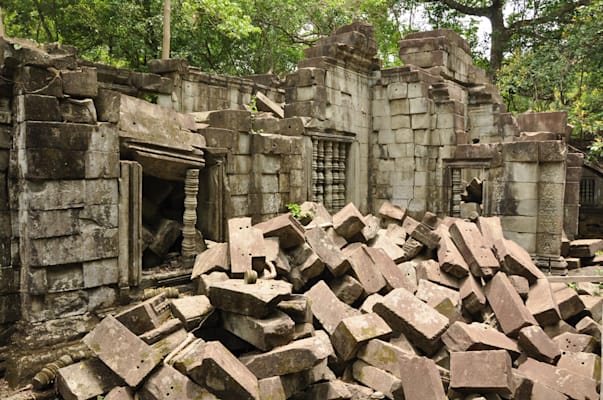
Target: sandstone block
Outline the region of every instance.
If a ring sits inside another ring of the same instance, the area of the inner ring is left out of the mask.
[[[405,218],[407,213],[406,209],[399,206],[395,205],[388,201],[384,201],[378,212],[380,216],[384,218],[388,218],[397,222],[397,223],[401,223]]]
[[[535,382],[545,385],[554,390],[564,394],[573,399],[587,400],[588,399],[595,399],[599,396],[596,390],[597,384],[595,380],[572,372],[566,369],[557,367],[529,358],[517,368],[519,372]]]
[[[600,323],[602,319],[601,319],[603,307],[603,298],[598,296],[586,295],[579,295],[580,299],[585,306],[585,310],[592,316],[593,320]]]
[[[557,364],[557,368],[562,368],[568,370],[573,373],[587,377],[596,380],[600,380],[601,374],[601,357],[597,354],[581,352],[567,352],[562,355]]]
[[[522,299],[526,300],[528,296],[530,288],[528,280],[522,276],[516,275],[509,275],[508,277],[511,283],[518,293]]]
[[[227,243],[218,243],[206,250],[196,256],[195,263],[193,267],[193,271],[191,275],[191,279],[195,279],[201,275],[214,271],[229,271],[229,265],[228,259],[229,255],[229,248]]]
[[[570,242],[570,257],[594,257],[597,251],[603,250],[603,239],[578,239]]]
[[[290,298],[286,300],[283,300],[277,304],[277,308],[287,314],[294,322],[298,324],[303,323],[307,323],[312,322],[313,317],[308,298],[303,295],[295,294],[290,296]]]
[[[551,286],[548,280],[546,278],[542,279],[538,279],[528,292],[528,297],[525,304],[529,311],[542,326],[555,324],[561,318],[559,308],[553,294]]]
[[[340,380],[335,380],[314,384],[309,387],[307,391],[307,398],[313,400],[347,400],[352,398],[352,395],[348,388],[346,383]]]
[[[585,307],[584,304],[579,296],[576,291],[569,287],[563,285],[556,289],[554,288],[553,292],[553,296],[558,305],[560,314],[562,319],[566,320],[578,314],[583,311]]]
[[[213,306],[221,310],[233,312],[259,318],[263,318],[271,313],[279,302],[291,294],[292,288],[291,284],[283,281],[273,280],[259,280],[253,284],[246,284],[243,280],[237,279],[232,279],[225,281],[213,283],[209,289],[209,297]]]
[[[463,308],[471,314],[478,314],[485,306],[487,301],[481,286],[473,275],[470,274],[463,282],[460,289],[459,294],[462,302]]]
[[[382,301],[375,304],[373,310],[383,318],[394,331],[403,333],[420,349],[429,354],[433,354],[438,348],[441,343],[440,337],[448,327],[449,322],[447,318],[417,298],[410,292],[402,288],[393,290],[384,297]]]
[[[588,353],[592,352],[596,349],[597,345],[596,339],[589,335],[582,334],[576,333],[566,332],[557,336],[552,339],[559,347],[563,353],[568,352],[584,352]]]
[[[561,355],[560,346],[548,337],[541,327],[537,326],[528,326],[519,331],[518,342],[519,346],[523,349],[527,356],[546,363],[555,364]]]
[[[230,261],[231,265],[231,272],[234,277],[241,277],[244,272],[251,269],[254,258],[266,259],[263,253],[264,245],[263,247],[264,240],[262,230],[251,226],[251,218],[243,217],[245,218],[233,218],[228,221]]]
[[[173,315],[179,319],[183,324],[186,330],[190,331],[198,326],[213,311],[213,307],[210,302],[208,297],[204,295],[198,295],[196,296],[190,296],[171,300],[170,305]]]
[[[141,400],[156,400],[172,398],[191,400],[195,399],[204,400],[217,400],[217,398],[195,383],[172,367],[167,365],[164,365],[146,381],[139,393]]]
[[[421,261],[417,266],[416,271],[418,280],[422,279],[450,288],[457,290],[460,288],[460,283],[458,279],[442,271],[439,264],[434,260],[428,259],[430,260]]]
[[[310,302],[310,306],[312,313],[327,333],[332,334],[340,322],[344,318],[360,314],[357,310],[340,301],[330,289],[324,281],[320,281],[304,294]]]
[[[168,319],[170,311],[168,302],[165,294],[159,294],[116,315],[115,318],[122,324],[135,334],[139,335],[159,327],[162,323]]]
[[[322,338],[319,330],[316,336],[291,342],[290,344],[276,348],[268,352],[240,357],[241,362],[259,379],[265,378],[278,375],[284,375],[307,370],[333,354],[333,349],[325,334]]]
[[[335,278],[328,283],[329,287],[337,297],[338,299],[347,304],[350,305],[354,304],[363,294],[364,290],[361,284],[355,279],[349,275],[344,275],[338,278]]]
[[[108,316],[87,335],[83,339],[84,343],[91,349],[102,362],[110,368],[130,386],[137,386],[155,367],[161,360],[161,355],[145,343],[116,319],[114,317]]]
[[[389,231],[380,230],[375,237],[369,243],[370,248],[380,249],[384,251],[390,259],[396,262],[400,262],[404,260],[405,256],[404,252],[400,246],[386,233]],[[404,244],[404,239],[402,239],[401,243]]]
[[[375,266],[379,271],[385,280],[386,285],[385,288],[389,291],[396,288],[403,288],[414,292],[416,289],[416,279],[405,274],[386,253],[383,249],[367,247],[366,250],[373,262]]]
[[[527,278],[531,285],[539,279],[545,278],[544,274],[533,262],[529,254],[525,249],[515,242],[510,240],[504,240],[504,242],[499,242],[495,243],[499,258],[501,259],[503,270],[510,275],[519,275]]]
[[[491,250],[489,245],[485,242],[479,230],[475,224],[466,221],[458,220],[450,226],[450,234],[453,241],[463,255],[473,274],[477,276],[484,276],[489,277],[494,275],[499,268],[499,264]]]
[[[293,340],[294,328],[295,324],[291,318],[281,311],[275,311],[267,317],[263,319],[222,311],[222,320],[225,329],[259,349],[263,351],[269,350],[275,347],[287,344]]]
[[[258,380],[259,390],[259,396],[261,400],[285,400],[287,399],[281,378],[278,376],[270,377]]]
[[[104,364],[96,358],[92,358],[84,361],[73,364],[58,370],[56,376],[56,386],[59,393],[64,400],[85,400],[106,394],[112,388],[121,384],[121,379],[116,375]]]
[[[344,253],[348,258],[351,267],[351,271],[354,276],[360,283],[367,294],[376,293],[385,287],[386,283],[383,276],[375,264],[368,251],[368,248],[364,245],[353,245],[345,248]]]
[[[492,350],[488,351],[453,352],[450,356],[450,388],[460,392],[476,393],[489,393],[498,394],[504,397],[510,396],[513,392],[512,368],[510,355],[503,350]]]
[[[126,387],[114,387],[104,398],[104,400],[134,400],[134,394],[133,394],[131,389]]]
[[[360,346],[369,340],[381,338],[388,336],[392,331],[385,321],[375,313],[369,313],[357,316],[347,317],[340,322],[332,335],[330,339],[337,354],[341,360],[346,361],[350,360],[355,357]]]
[[[92,98],[96,96],[98,92],[97,77],[97,69],[89,67],[82,67],[78,70],[65,70],[61,71],[61,76],[63,83],[63,92],[73,97],[80,98],[84,98],[88,97]]]
[[[519,295],[515,290],[505,274],[503,273],[497,273],[488,284],[486,287],[486,297],[499,322],[504,333],[509,336],[515,336],[523,327],[531,325],[538,325],[538,323],[524,304]]]
[[[265,238],[266,237],[279,237],[279,245],[284,249],[286,249],[301,245],[305,242],[303,227],[292,215],[287,213],[255,225],[254,227],[261,230]]]
[[[485,350],[507,350],[513,359],[517,358],[520,354],[520,350],[516,342],[512,340],[499,331],[485,324],[477,323],[468,324],[457,320],[442,336],[442,341],[450,352],[474,351]]]
[[[441,239],[439,243],[439,247],[437,251],[438,260],[441,270],[457,278],[463,278],[469,274],[469,266],[452,240],[449,232],[445,225],[441,225],[438,229]]]
[[[319,227],[315,227],[306,231],[305,236],[307,241],[310,246],[334,276],[341,276],[348,270],[350,266],[349,262],[340,250],[340,247],[335,244],[324,230]]]
[[[601,342],[601,326],[590,317],[586,316],[579,321],[575,326],[579,333],[589,335],[596,339],[599,342]]]
[[[356,361],[353,365],[353,377],[359,382],[371,388],[376,391],[383,393],[388,399],[400,400],[405,398],[401,380],[393,375],[387,372],[361,361]]]
[[[451,304],[455,307],[459,304],[460,300],[458,291],[434,283],[420,278],[418,287],[415,296],[426,303],[430,306],[435,308],[446,299],[450,300]]]
[[[333,216],[333,227],[337,233],[347,240],[349,240],[362,231],[365,226],[364,218],[353,203],[348,203],[346,206]]]

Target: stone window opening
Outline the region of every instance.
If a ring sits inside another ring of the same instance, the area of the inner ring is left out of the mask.
[[[326,137],[312,136],[312,201],[322,203],[330,213],[335,213],[344,207],[346,203],[346,171],[348,164],[350,149],[350,142],[339,137]]]
[[[595,205],[595,178],[582,178],[580,182],[580,191],[579,196],[581,205]]]
[[[468,218],[474,212],[482,216],[486,209],[485,198],[486,182],[485,178],[487,173],[486,169],[478,166],[462,167],[451,166],[448,171],[449,180],[449,215],[453,217],[464,218]]]

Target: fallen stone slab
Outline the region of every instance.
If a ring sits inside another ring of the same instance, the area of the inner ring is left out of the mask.
[[[429,305],[434,308],[440,304],[446,299],[450,300],[452,306],[455,307],[460,303],[460,299],[459,292],[444,286],[436,284],[424,279],[420,279],[418,287],[415,296]]]
[[[457,321],[451,325],[448,329],[442,336],[442,341],[450,352],[474,351],[485,350],[507,350],[514,360],[520,355],[520,349],[517,343],[496,329],[482,323],[478,323],[474,322],[470,324],[461,321]]]
[[[407,337],[420,349],[428,354],[433,354],[441,344],[440,337],[448,327],[449,320],[433,308],[424,303],[407,290],[402,288],[398,288],[393,290],[385,296],[382,301],[378,302],[373,306],[373,310],[383,318],[390,326],[394,332],[401,332]]]
[[[159,294],[116,315],[115,318],[122,324],[135,334],[140,335],[146,332],[157,328],[170,317],[170,313],[169,302],[164,294]]]
[[[406,241],[408,235],[406,231],[402,226],[395,224],[389,224],[386,229],[385,236],[389,238],[396,246],[402,247]]]
[[[501,350],[482,351],[452,352],[450,355],[450,388],[458,392],[471,393],[490,393],[508,397],[512,395],[514,389],[512,375],[512,363],[508,352]]]
[[[294,330],[295,323],[288,315],[280,311],[275,311],[267,317],[263,318],[259,318],[223,311],[221,315],[224,328],[235,335],[263,351],[267,351],[275,347],[287,344],[293,340]]]
[[[380,229],[380,219],[372,214],[367,214],[369,215],[364,216],[365,227],[361,230],[360,234],[359,234],[354,237],[354,241],[367,242],[375,238],[377,234]]]
[[[561,319],[560,311],[556,300],[555,300],[552,288],[548,280],[546,278],[542,279],[539,279],[533,284],[528,293],[528,297],[525,304],[527,308],[537,321],[544,326],[554,324]]]
[[[481,286],[473,275],[469,275],[462,283],[459,292],[463,308],[471,314],[476,315],[480,313],[485,308],[487,301],[486,297]]]
[[[344,361],[348,361],[355,357],[358,350],[361,345],[372,339],[383,338],[389,336],[392,331],[385,321],[375,313],[365,314],[344,318],[339,324],[330,338],[332,344],[340,360]]]
[[[333,354],[333,349],[328,341],[328,336],[320,337],[320,331],[316,331],[316,336],[291,342],[290,344],[276,348],[268,352],[258,354],[241,356],[240,360],[258,379],[262,379],[273,376],[290,374],[307,370]]]
[[[394,223],[401,223],[405,219],[407,214],[407,210],[399,206],[395,205],[388,201],[384,201],[379,209],[378,214],[383,218],[386,223],[390,220],[396,221]]]
[[[184,325],[185,329],[189,331],[199,326],[202,321],[212,313],[213,308],[208,297],[203,295],[198,295],[196,296],[189,296],[171,300],[170,305],[173,315],[179,319]]]
[[[368,248],[364,245],[360,245],[356,246],[352,245],[344,248],[344,255],[346,255],[350,263],[352,275],[360,282],[365,292],[369,295],[378,292],[385,287],[386,282],[378,267],[375,264],[369,253]]]
[[[404,273],[386,253],[384,250],[376,248],[366,247],[366,251],[372,259],[374,265],[384,278],[386,285],[385,287],[388,292],[396,288],[404,288],[410,291],[416,290],[416,278],[412,277]]]
[[[209,297],[212,305],[221,310],[252,316],[252,317],[263,318],[269,315],[275,308],[277,303],[284,299],[292,293],[292,284],[278,280],[259,280],[252,284],[247,284],[243,279],[231,279],[226,281],[218,282],[213,283],[209,291]]]
[[[529,326],[520,330],[518,338],[518,344],[528,357],[551,364],[555,364],[561,355],[561,351],[559,345],[548,337],[541,327],[537,326]]]
[[[279,237],[279,245],[284,249],[292,248],[300,245],[305,242],[304,233],[304,229],[297,219],[290,214],[286,213],[255,225],[254,228],[258,229],[262,232],[264,237]]]
[[[319,281],[309,290],[305,292],[305,296],[310,302],[310,306],[312,313],[327,333],[332,334],[338,325],[344,318],[357,315],[361,315],[359,311],[340,301],[330,289],[324,281]]]
[[[603,239],[578,239],[570,242],[570,247],[569,256],[572,257],[586,258],[587,257],[594,257],[598,251],[603,250]]]
[[[57,371],[56,378],[56,385],[58,393],[66,400],[85,400],[103,395],[116,386],[123,385],[123,381],[97,358],[93,358],[61,368]]]
[[[362,361],[356,361],[353,365],[352,373],[355,380],[371,388],[376,391],[383,393],[388,399],[400,400],[404,399],[404,391],[401,380],[393,375],[385,371],[375,367]]]
[[[403,245],[402,249],[404,253],[404,261],[412,260],[418,256],[423,250],[425,246],[420,242],[413,238],[408,238]]]
[[[369,247],[376,249],[382,249],[386,253],[388,257],[396,263],[404,260],[405,254],[402,248],[383,230],[382,230],[377,233],[374,239],[369,242]],[[405,242],[402,238],[402,244]]]
[[[594,321],[601,323],[602,319],[603,301],[603,297],[598,296],[586,295],[579,295],[580,299],[584,305],[584,310],[590,314]]]
[[[569,352],[583,352],[590,353],[594,351],[597,347],[598,342],[595,338],[589,335],[574,333],[566,332],[554,337],[552,340],[558,345],[562,353]]]
[[[507,275],[511,283],[520,296],[524,301],[527,299],[530,288],[529,281],[524,277],[517,275]]]
[[[497,254],[502,263],[502,269],[509,275],[517,275],[525,277],[531,285],[539,279],[545,279],[544,273],[535,265],[527,251],[517,243],[513,241],[504,239],[495,243]]]
[[[575,327],[579,333],[589,335],[591,336],[600,343],[601,341],[601,325],[599,324],[591,318],[586,316],[576,323]]]
[[[469,275],[469,266],[454,243],[451,237],[448,229],[446,225],[442,224],[438,227],[438,232],[441,237],[437,251],[438,260],[441,270],[457,278],[462,278]]]
[[[579,352],[567,352],[562,355],[557,364],[557,368],[563,368],[572,372],[573,373],[587,377],[596,380],[601,380],[601,357],[598,355],[593,353]]]
[[[131,388],[125,387],[114,387],[104,398],[104,400],[134,400],[135,398]]]
[[[477,226],[473,223],[461,220],[457,220],[451,225],[449,229],[452,240],[464,257],[472,273],[476,276],[492,277],[499,270],[499,263],[492,251],[489,245],[486,244]]]
[[[180,330],[183,326],[182,322],[178,319],[174,318],[171,318],[164,323],[159,327],[150,331],[148,331],[143,334],[138,336],[147,344],[151,345],[161,340],[175,331]]]
[[[507,276],[503,273],[499,271],[486,286],[486,296],[504,333],[509,336],[516,337],[518,333],[523,327],[531,325],[538,325],[538,323],[524,304],[518,293],[514,289]]]
[[[349,203],[333,216],[333,227],[337,233],[347,240],[350,241],[355,236],[361,232],[366,225],[363,216],[354,205],[353,203]]]
[[[304,399],[315,400],[348,400],[352,398],[352,394],[348,388],[348,385],[344,382],[340,380],[333,380],[331,381],[317,383],[310,386],[303,397]]]
[[[277,304],[277,308],[285,313],[297,324],[307,323],[311,323],[313,317],[308,298],[304,295],[294,294],[287,299],[282,301]]]
[[[152,345],[151,346],[155,351],[159,353],[162,358],[166,357],[169,354],[177,348],[187,339],[188,333],[184,328],[180,328],[160,340]]]
[[[228,260],[229,254],[229,248],[228,243],[217,243],[217,244],[197,255],[193,267],[193,271],[191,275],[191,279],[197,279],[200,275],[215,271],[223,271],[225,272],[230,270],[230,265]]]
[[[438,262],[431,259],[421,261],[417,264],[416,271],[417,280],[425,279],[434,283],[457,290],[459,289],[461,284],[459,280],[453,276],[450,275],[441,270]]]
[[[169,365],[164,365],[148,379],[142,387],[139,393],[141,400],[154,400],[169,399],[173,398],[177,399],[190,400],[196,399],[203,400],[217,400],[217,398]]]
[[[245,217],[241,218],[233,218],[228,220],[229,247],[231,277],[241,278],[245,272],[252,269],[253,259],[265,260],[264,249],[264,239],[263,232],[256,227],[252,227],[251,218]]]
[[[162,358],[160,353],[156,351],[139,338],[112,316],[108,316],[101,321],[92,331],[83,338],[83,342],[90,348],[99,359],[126,382],[130,386],[135,387],[159,364]]]
[[[227,281],[231,278],[224,272],[218,271],[214,271],[207,274],[204,274],[198,277],[197,294],[209,296],[209,289],[214,283]]]
[[[321,227],[316,227],[306,231],[305,236],[307,241],[310,246],[334,276],[340,276],[346,273],[350,267],[349,262],[340,249],[331,239],[327,233]]]
[[[576,291],[564,284],[562,284],[556,287],[553,287],[553,295],[554,299],[558,305],[560,314],[563,320],[567,320],[577,315],[583,311],[585,307],[584,304]]]
[[[418,287],[417,270],[416,272],[417,264],[415,261],[407,261],[396,265],[401,271],[405,277],[405,285],[402,287],[406,289],[411,293],[415,293]]]
[[[258,380],[259,392],[259,396],[262,400],[266,399],[273,400],[286,400],[287,398],[285,393],[285,389],[281,380],[280,376],[274,376]]]
[[[327,360],[325,359],[309,369],[281,376],[280,376],[285,392],[286,399],[296,399],[298,395],[303,398],[305,393],[312,384],[323,381],[328,381],[336,379],[335,375],[333,373],[328,367]]]
[[[518,371],[530,379],[568,396],[572,399],[583,400],[597,399],[598,395],[597,390],[597,382],[593,379],[574,373],[566,369],[557,367],[529,358],[518,367]]]
[[[329,287],[337,297],[338,299],[347,304],[350,305],[354,304],[363,294],[364,290],[361,284],[355,279],[349,275],[343,275],[328,282]]]

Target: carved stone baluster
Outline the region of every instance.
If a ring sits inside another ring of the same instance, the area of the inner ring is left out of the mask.
[[[312,197],[312,201],[318,201],[318,139],[312,139]]]
[[[183,228],[182,252],[183,266],[190,267],[193,265],[196,254],[196,227],[197,215],[196,211],[197,205],[197,197],[199,186],[199,169],[187,169],[184,185],[185,198],[184,201]]]
[[[343,208],[346,203],[346,197],[345,199],[346,191],[345,185],[346,181],[346,163],[348,156],[347,151],[347,147],[346,143],[341,142],[339,145],[339,180],[338,189],[340,197],[339,202],[339,209]]]
[[[317,201],[322,203],[324,200],[324,154],[325,156],[324,149],[324,141],[320,140],[322,141],[318,141],[318,180],[317,178],[318,186],[318,192]]]

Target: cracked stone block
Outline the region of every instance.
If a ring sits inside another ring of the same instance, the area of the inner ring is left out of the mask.
[[[478,351],[454,352],[450,354],[450,388],[458,392],[473,393],[489,393],[496,394],[506,397],[511,396],[514,388],[512,376],[512,364],[511,359],[507,351],[501,350],[491,350],[489,351]]]
[[[546,279],[539,279],[533,284],[528,293],[528,296],[525,305],[539,323],[544,326],[550,325],[554,324],[561,319],[560,311],[556,301],[549,281]]]
[[[170,399],[195,400],[217,400],[217,398],[200,386],[195,383],[190,379],[169,365],[164,365],[148,379],[139,391],[140,400],[157,400]]]
[[[410,292],[404,289],[400,288],[392,291],[385,296],[382,301],[375,304],[373,310],[383,318],[390,326],[394,332],[401,332],[419,348],[428,354],[432,354],[438,349],[441,344],[440,337],[448,327],[449,323],[448,319],[434,309],[417,298]]]
[[[195,296],[191,296],[170,300],[170,307],[174,316],[178,318],[184,325],[185,329],[189,331],[199,326],[199,325],[206,317],[210,315],[213,310],[213,307],[210,302],[208,297],[204,295],[199,295]]]
[[[382,393],[389,399],[399,400],[404,399],[404,391],[401,380],[395,376],[385,371],[370,365],[362,361],[356,361],[353,365],[353,375],[354,379],[366,386]]]
[[[62,368],[57,371],[56,380],[56,386],[59,393],[64,400],[85,400],[101,396],[106,393],[115,386],[119,386],[123,384],[120,378],[116,375],[104,364],[96,358],[88,359]]]
[[[360,314],[360,312],[346,304],[337,298],[324,281],[320,281],[305,293],[306,298],[310,301],[310,306],[312,313],[327,333],[332,334],[335,330],[337,326],[344,318]]]
[[[513,287],[506,275],[503,273],[497,273],[488,284],[486,287],[486,296],[504,333],[509,336],[516,336],[523,327],[531,325],[538,325],[538,323],[524,304],[518,293]]]
[[[218,309],[251,316],[261,318],[265,317],[271,313],[279,302],[284,299],[292,293],[292,288],[291,284],[283,281],[275,280],[259,280],[252,284],[247,284],[243,279],[232,279],[225,281],[213,283],[209,289],[209,297],[212,305]]]
[[[548,337],[541,327],[537,326],[528,326],[519,331],[518,343],[527,356],[546,363],[555,364],[561,355],[560,346]]]
[[[451,325],[448,329],[442,336],[442,341],[450,352],[472,351],[485,350],[504,350],[508,351],[513,359],[517,358],[520,354],[520,350],[516,342],[505,335],[496,329],[488,325],[476,322],[469,324],[459,321]]]
[[[99,359],[125,381],[128,385],[133,387],[138,385],[160,362],[162,358],[160,353],[156,351],[133,333],[112,316],[108,316],[87,335],[83,338],[83,342],[92,350]]]
[[[316,336],[291,342],[290,344],[276,348],[268,352],[252,355],[248,355],[240,357],[241,362],[259,379],[265,378],[278,375],[285,375],[310,369],[321,361],[333,354],[333,350],[327,336],[321,337],[320,331],[316,331]]]
[[[215,271],[222,271],[226,272],[230,270],[228,258],[229,256],[229,250],[228,243],[217,243],[217,244],[197,255],[194,264],[191,279],[195,279],[203,274],[209,273]]]
[[[385,321],[375,313],[370,313],[343,319],[338,325],[330,339],[336,352],[342,361],[348,361],[355,357],[358,350],[361,345],[372,339],[383,338],[389,336],[392,331]]]
[[[280,311],[275,311],[267,317],[261,319],[249,316],[222,311],[222,321],[225,329],[259,349],[263,351],[267,351],[275,347],[287,344],[293,340],[294,328],[295,323],[288,315]]]
[[[168,301],[165,294],[159,294],[114,316],[120,323],[124,325],[136,335],[140,335],[146,332],[157,328],[170,317],[170,310]]]

